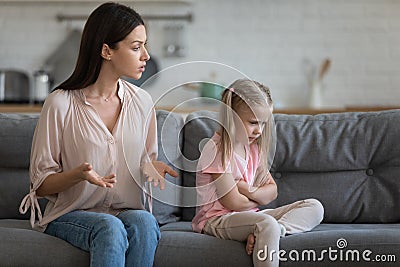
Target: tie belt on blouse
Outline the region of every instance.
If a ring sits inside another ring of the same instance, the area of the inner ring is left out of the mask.
[[[42,215],[39,203],[36,196],[36,191],[31,190],[29,194],[26,195],[23,199],[19,208],[19,213],[24,214],[27,212],[29,207],[31,212],[30,218],[30,222],[33,229],[35,222],[35,217],[36,211],[37,209],[38,218],[40,223],[42,220]]]

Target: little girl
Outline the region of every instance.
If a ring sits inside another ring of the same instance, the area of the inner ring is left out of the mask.
[[[277,197],[277,186],[269,171],[268,157],[273,126],[272,109],[272,101],[268,87],[257,82],[245,79],[241,79],[236,81],[223,92],[222,97],[221,122],[222,126],[219,132],[215,133],[203,149],[198,164],[196,181],[197,179],[198,206],[196,215],[193,219],[192,226],[194,231],[226,239],[241,241],[247,241],[246,250],[248,255],[253,255],[253,266],[279,266],[279,239],[286,234],[293,234],[311,230],[322,221],[324,212],[323,207],[319,201],[314,199],[301,200],[275,209],[258,210],[257,206],[268,204]],[[271,258],[269,254],[260,256],[262,250],[266,253],[275,251]],[[268,252],[264,251],[267,245]]]

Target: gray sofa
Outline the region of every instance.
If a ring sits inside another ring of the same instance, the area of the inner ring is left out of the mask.
[[[323,114],[314,116],[274,114],[278,139],[276,153],[271,172],[278,185],[279,197],[267,207],[280,206],[300,199],[315,198],[321,201],[325,208],[324,222],[308,233],[287,236],[281,239],[281,266],[399,266],[400,262],[400,110],[382,111],[383,112]],[[0,266],[89,266],[89,255],[61,240],[29,229],[29,214],[22,215],[17,210],[21,200],[29,188],[28,166],[32,136],[38,115],[0,114]],[[166,204],[155,200],[153,210],[161,226],[162,236],[155,257],[155,266],[252,266],[252,258],[245,254],[245,243],[224,240],[192,232],[190,223],[195,211],[193,207],[179,207]],[[204,138],[210,137],[217,126],[216,113],[204,111],[191,114],[184,120],[181,115],[158,110],[157,115],[159,139],[159,159],[181,169],[199,156],[199,145],[204,143]],[[195,199],[195,195],[185,188],[172,186],[174,184],[192,188],[195,184],[195,173],[181,170],[178,179],[168,177],[172,184],[166,191],[171,202],[186,204]]]

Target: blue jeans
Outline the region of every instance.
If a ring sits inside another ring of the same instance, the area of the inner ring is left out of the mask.
[[[62,239],[77,247],[90,253],[90,265],[96,267],[106,266],[109,267],[135,266],[142,267],[152,266],[157,245],[160,238],[160,231],[156,220],[153,215],[146,211],[142,210],[127,210],[115,216],[107,214],[83,211],[73,211],[62,216],[48,224],[45,233]]]

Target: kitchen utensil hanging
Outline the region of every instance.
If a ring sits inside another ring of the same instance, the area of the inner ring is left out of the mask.
[[[331,65],[331,61],[328,57],[322,61],[322,62],[320,66],[319,71],[313,75],[313,79],[311,81],[311,85],[310,102],[309,104],[311,108],[318,109],[322,108],[323,106],[323,79],[328,71]]]

